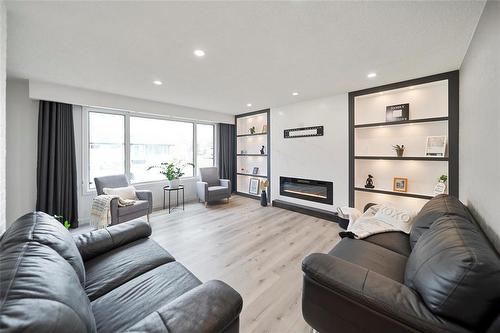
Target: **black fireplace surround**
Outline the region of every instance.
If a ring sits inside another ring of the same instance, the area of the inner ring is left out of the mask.
[[[280,176],[280,195],[301,199],[309,201],[333,205],[333,182],[324,181]]]

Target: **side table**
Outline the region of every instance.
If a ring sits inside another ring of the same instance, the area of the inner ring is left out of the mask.
[[[179,191],[182,191],[182,210],[184,210],[184,185],[180,185],[176,188],[170,188],[170,186],[164,186],[163,189],[163,209],[167,208],[166,207],[165,198],[166,200],[166,192],[168,192],[168,213],[170,214],[171,211],[179,207]],[[171,207],[171,194],[172,190],[176,192],[176,205],[173,207]]]

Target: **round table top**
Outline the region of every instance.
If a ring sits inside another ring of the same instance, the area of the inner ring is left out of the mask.
[[[175,190],[184,189],[184,185],[180,184],[179,186],[175,188],[171,188],[171,187],[167,185],[163,187],[163,190]]]

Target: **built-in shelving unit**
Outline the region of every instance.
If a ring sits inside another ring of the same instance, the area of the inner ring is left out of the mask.
[[[259,190],[257,195],[249,193],[249,189],[250,179],[255,178],[261,180],[265,179],[270,180],[270,109],[265,109],[236,116],[236,158],[237,175],[236,182],[237,194],[256,198],[260,197],[261,188],[259,185]],[[267,190],[268,192],[268,201],[270,198],[270,183]],[[264,155],[259,151],[264,145]],[[251,133],[250,128],[254,128],[255,132]],[[254,168],[258,168],[256,173],[254,173]]]
[[[442,173],[448,176],[447,193],[458,196],[458,71],[454,71],[362,90],[349,93],[349,205],[359,209],[369,202],[390,203],[397,201],[398,205],[417,211],[425,202],[433,197],[433,189]],[[447,147],[445,156],[425,156],[426,140],[427,136],[447,136]],[[409,118],[404,120],[386,121],[386,107],[400,104],[409,104]],[[393,191],[394,177],[407,179],[407,192]],[[405,145],[405,151],[403,157],[398,157],[391,147],[394,145]],[[373,175],[375,188],[364,188],[368,174]]]

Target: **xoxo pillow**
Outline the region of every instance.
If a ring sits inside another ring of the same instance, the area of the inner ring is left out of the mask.
[[[384,222],[385,223],[395,227],[408,234],[409,234],[413,220],[415,214],[402,209],[387,205],[379,205],[379,210],[375,213],[374,218]]]

